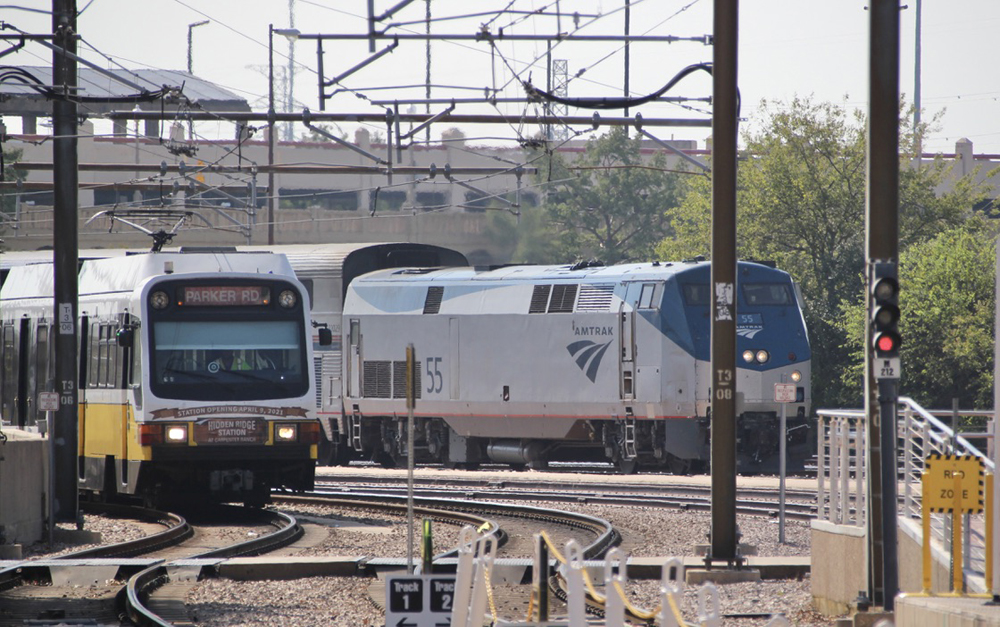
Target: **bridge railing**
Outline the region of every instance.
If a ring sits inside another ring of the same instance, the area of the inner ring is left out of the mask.
[[[818,410],[817,482],[817,518],[836,524],[866,526],[866,416],[862,410]],[[928,411],[908,397],[901,397],[898,404],[896,449],[898,457],[898,516],[919,521],[921,514],[921,476],[927,455],[973,455],[981,459],[987,472],[994,472],[994,461],[940,419],[937,415],[991,415],[993,412]],[[967,575],[981,579],[985,569],[985,527],[984,514],[967,515],[963,527],[965,531],[963,565]],[[944,546],[950,546],[951,530],[950,515],[932,514],[933,537]],[[989,439],[992,433],[992,425],[986,433],[975,434]]]

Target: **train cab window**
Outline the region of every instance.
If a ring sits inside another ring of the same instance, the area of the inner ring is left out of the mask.
[[[711,298],[710,289],[708,284],[687,284],[683,286],[683,293],[685,304],[692,306],[708,306],[711,302]]]
[[[314,283],[313,279],[301,278],[299,280],[305,288],[309,299],[309,309],[312,310],[314,303]]]
[[[781,283],[774,283],[770,284],[746,284],[742,286],[743,294],[744,299],[747,305],[756,306],[785,306],[793,304],[794,300],[788,285]]]
[[[154,321],[150,360],[152,391],[159,397],[191,400],[214,399],[242,400],[289,397],[303,394],[309,384],[305,359],[305,337],[299,321],[287,320],[209,322],[211,321]]]
[[[654,308],[657,306],[657,302],[654,297],[657,291],[657,284],[653,283],[646,283],[642,285],[639,300],[638,307],[645,309]]]

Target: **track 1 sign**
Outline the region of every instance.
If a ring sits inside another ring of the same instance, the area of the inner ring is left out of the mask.
[[[456,579],[454,575],[411,575],[402,574],[386,575],[386,606],[385,627],[450,627],[455,593]]]

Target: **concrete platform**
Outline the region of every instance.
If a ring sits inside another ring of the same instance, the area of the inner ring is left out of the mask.
[[[37,433],[4,425],[3,432],[7,439],[0,457],[0,533],[0,544],[9,545],[2,553],[2,557],[17,559],[22,552],[15,545],[30,545],[43,539],[46,527],[48,472],[48,441]]]
[[[895,603],[895,627],[975,627],[1000,626],[1000,605],[987,605],[991,599],[963,597],[929,597],[899,596]]]

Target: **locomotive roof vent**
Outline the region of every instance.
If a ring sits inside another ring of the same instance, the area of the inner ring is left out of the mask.
[[[427,290],[423,311],[423,314],[435,314],[439,313],[443,297],[443,286],[430,286]]]
[[[236,253],[238,249],[234,246],[182,246],[179,250],[180,253]]]

